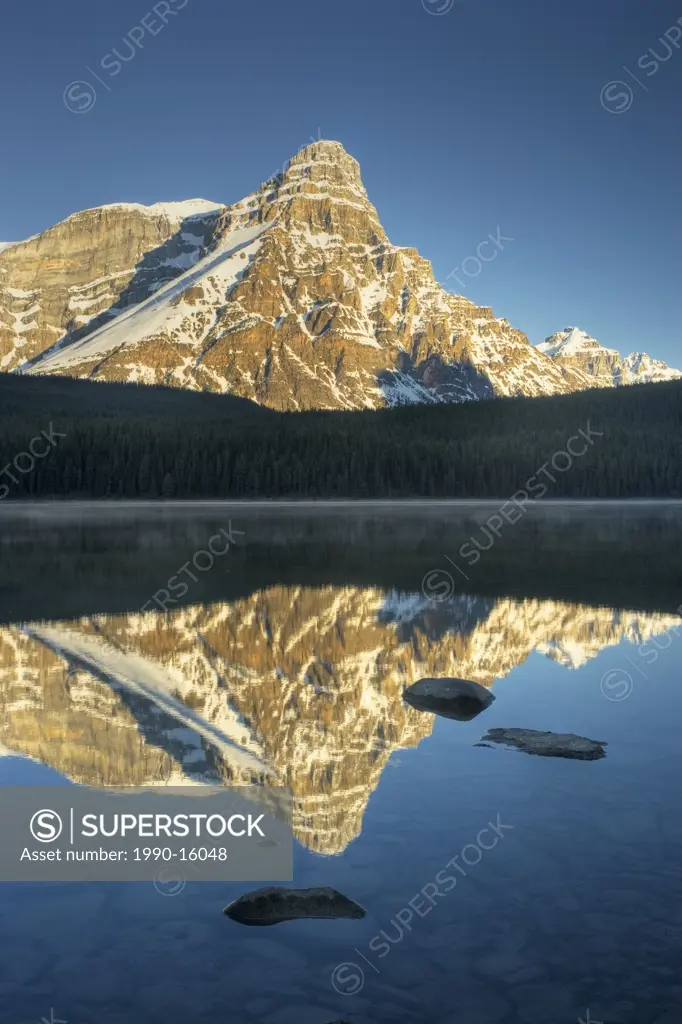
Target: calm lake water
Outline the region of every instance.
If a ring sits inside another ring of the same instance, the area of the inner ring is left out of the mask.
[[[300,921],[249,929],[223,916],[222,907],[256,885],[192,882],[170,897],[150,883],[0,885],[0,1021],[82,1024],[240,1021],[249,1024],[432,1022],[436,1024],[673,1024],[682,1020],[682,831],[681,810],[682,512],[671,507],[550,507],[506,529],[486,551],[483,527],[492,507],[344,510],[226,507],[122,509],[1,509],[0,517],[0,784],[113,786],[227,784],[236,777],[229,753],[206,738],[214,731],[273,768],[294,793],[295,886],[332,886],[367,908],[362,920]],[[422,677],[460,676],[492,688],[497,700],[472,722],[457,722],[417,711],[402,701],[403,688]],[[475,745],[494,726],[572,732],[608,743],[606,759],[591,762],[549,758]],[[225,555],[196,557],[221,530],[232,539]],[[467,538],[482,555],[473,566],[459,552]],[[199,716],[206,729],[193,729],[181,709]]]

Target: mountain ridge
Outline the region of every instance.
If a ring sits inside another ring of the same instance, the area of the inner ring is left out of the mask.
[[[233,394],[279,410],[379,408],[404,404],[459,402],[493,397],[565,394],[602,383],[580,361],[555,358],[491,310],[445,290],[435,279],[430,263],[413,248],[391,244],[363,185],[359,163],[338,142],[318,140],[300,150],[277,175],[231,207],[200,200],[144,206],[133,203],[112,204],[77,213],[39,235],[0,251],[0,370],[151,384]],[[641,367],[633,375],[646,380]]]

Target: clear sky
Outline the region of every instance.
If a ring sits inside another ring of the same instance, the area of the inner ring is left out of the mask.
[[[27,238],[79,209],[120,201],[145,202],[200,197],[230,204],[255,189],[311,138],[337,139],[360,161],[366,186],[393,243],[417,247],[442,282],[451,272],[450,288],[493,308],[536,341],[573,324],[624,353],[641,349],[682,368],[680,219],[682,58],[682,4],[677,0],[252,0],[59,0],[4,0],[1,18],[2,156],[0,163],[0,240]],[[477,246],[499,230],[507,239],[494,262],[476,264]]]

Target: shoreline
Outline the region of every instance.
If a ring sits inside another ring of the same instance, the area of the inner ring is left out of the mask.
[[[145,499],[42,499],[33,501],[7,500],[0,502],[0,514],[10,511],[25,512],[39,511],[102,510],[126,511],[139,510],[161,510],[176,511],[233,507],[265,510],[276,509],[380,509],[384,510],[415,509],[495,509],[512,500],[508,496],[497,498],[478,498],[348,499],[325,498],[317,499],[230,499]],[[528,513],[542,509],[582,508],[601,509],[611,508],[682,507],[682,498],[613,498],[543,499],[528,502],[523,511]]]
[[[284,529],[312,528],[313,524],[393,524],[396,529],[405,528],[405,524],[431,524],[432,528],[471,529],[511,508],[509,499],[244,499],[128,500],[124,499],[0,501],[0,535],[8,540],[24,526],[28,529],[47,528],[73,529],[80,527],[99,529],[114,526],[189,524],[229,518],[250,523],[253,531],[260,522],[268,530],[277,524]],[[634,524],[648,517],[658,522],[668,522],[677,533],[677,524],[682,525],[682,499],[665,498],[633,499],[543,499],[524,505],[516,521],[558,530],[582,524],[602,529],[612,523]]]

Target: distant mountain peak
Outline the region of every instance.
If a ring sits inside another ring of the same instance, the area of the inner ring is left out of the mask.
[[[539,350],[552,357],[573,355],[585,351],[599,350],[604,351],[615,351],[605,349],[596,339],[577,326],[570,326],[551,336],[543,343],[537,346]]]
[[[642,352],[633,353],[624,358],[617,350],[604,347],[594,338],[577,327],[567,327],[564,331],[556,333],[537,346],[539,350],[551,358],[568,373],[579,372],[587,376],[593,386],[617,386],[635,383],[647,383],[682,378],[682,372]]]

